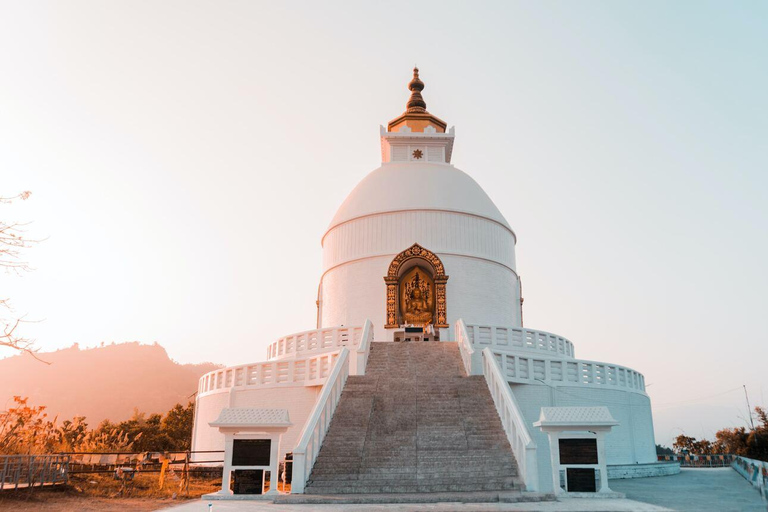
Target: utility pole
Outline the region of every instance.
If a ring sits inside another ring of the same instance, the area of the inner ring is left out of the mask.
[[[751,429],[753,431],[755,430],[754,425],[751,409],[749,402],[747,390],[745,385],[743,385],[743,386],[745,393],[746,401],[748,409],[748,415],[750,423]]]

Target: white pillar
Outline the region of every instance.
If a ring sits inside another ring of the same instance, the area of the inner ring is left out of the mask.
[[[266,495],[274,495],[278,494],[278,476],[280,446],[281,434],[280,434],[270,436],[271,443],[270,458],[270,464],[269,468],[270,474],[270,487]]]
[[[561,488],[560,483],[560,463],[559,444],[560,432],[554,431],[547,431],[550,444],[550,450],[554,493],[557,495],[567,495],[566,491]]]
[[[222,477],[222,489],[217,493],[229,495],[233,494],[230,489],[232,466],[233,442],[233,435],[228,433],[225,437],[225,444],[224,461]]]
[[[598,492],[603,493],[608,493],[612,492],[608,485],[607,464],[604,441],[606,432],[604,431],[597,431],[597,440],[598,460],[600,472],[600,488]]]

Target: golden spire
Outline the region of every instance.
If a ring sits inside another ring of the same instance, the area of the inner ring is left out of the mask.
[[[425,86],[419,76],[419,71],[418,67],[414,67],[413,72],[413,77],[408,86],[411,94],[404,113],[388,123],[388,131],[400,131],[403,126],[407,126],[413,132],[424,132],[426,127],[431,126],[435,132],[444,133],[448,124],[429,113],[426,109],[426,104],[421,94]]]
[[[423,113],[426,112],[426,104],[420,92],[425,88],[424,83],[420,80],[418,67],[414,67],[413,72],[413,78],[409,84],[408,87],[411,92],[411,96],[407,104],[407,112],[411,113],[414,112],[419,112]]]

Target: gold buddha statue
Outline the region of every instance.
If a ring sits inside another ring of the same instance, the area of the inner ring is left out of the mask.
[[[427,325],[431,323],[433,319],[432,304],[431,298],[425,298],[420,287],[416,286],[408,293],[406,293],[404,301],[405,305],[403,313],[403,318],[406,324],[421,325]]]

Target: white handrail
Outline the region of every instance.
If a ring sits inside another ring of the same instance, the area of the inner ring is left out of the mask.
[[[627,391],[645,394],[644,376],[635,370],[619,365],[595,361],[566,358],[554,356],[533,357],[529,354],[500,352],[495,348],[488,347],[499,359],[499,365],[503,374],[508,382],[527,384],[543,383],[559,386],[584,386],[600,388],[620,388]]]
[[[284,336],[267,346],[267,360],[273,360],[299,357],[310,354],[339,350],[343,345],[352,348],[360,345],[364,326],[335,326],[301,332]]]
[[[261,388],[322,385],[328,376],[338,356],[338,351],[309,355],[303,359],[275,360],[218,369],[205,374],[199,379],[198,390],[199,395],[227,391],[234,387],[241,388]]]
[[[456,336],[460,353],[467,375],[477,375],[482,374],[482,368],[480,358],[480,353],[474,350],[471,339],[468,334],[466,325],[462,319],[459,319],[455,325]]]
[[[371,343],[373,342],[374,332],[373,324],[370,320],[366,320],[363,329],[359,344],[350,361],[350,375],[365,375],[368,357],[370,352]]]
[[[496,352],[503,351],[517,352],[522,351],[529,351],[539,353],[545,352],[571,358],[576,357],[573,343],[565,337],[545,331],[513,326],[488,326],[471,324],[465,326],[473,347],[482,349],[487,346],[492,347]]]
[[[293,452],[293,462],[292,493],[303,493],[308,479],[318,455],[324,439],[341,396],[345,384],[349,375],[349,356],[350,352],[345,346],[340,352],[337,360],[303,429],[297,445]]]
[[[490,348],[497,358],[500,368],[507,382],[537,384],[542,383],[560,386],[584,386],[602,388],[613,387],[645,395],[644,375],[630,368],[604,362],[575,359],[573,343],[563,337],[544,331],[533,330],[520,327],[501,327],[469,325],[459,318],[455,326],[455,332],[464,366],[469,375],[482,374],[481,352],[485,347]]]
[[[537,448],[530,429],[504,376],[491,350],[487,348],[482,351],[483,373],[504,429],[517,461],[521,477],[525,486],[525,491],[539,491],[539,480],[537,460]]]

